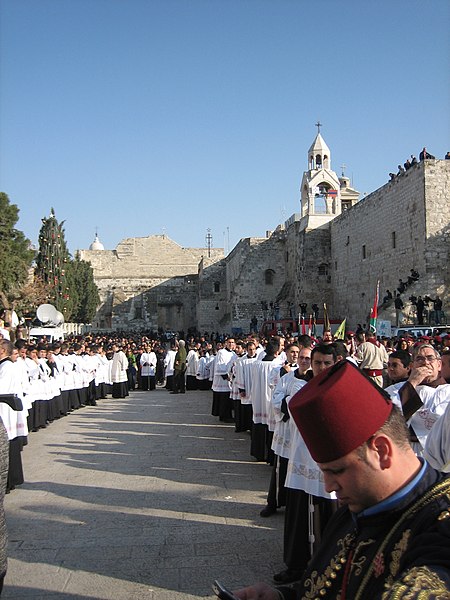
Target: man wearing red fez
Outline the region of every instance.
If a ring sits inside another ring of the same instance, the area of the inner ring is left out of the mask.
[[[298,600],[306,598],[325,598],[344,600],[427,598],[450,598],[450,476],[433,469],[413,452],[409,442],[409,434],[403,415],[391,402],[389,396],[348,361],[342,361],[314,378],[293,397],[289,405],[291,413],[311,454],[323,473],[326,489],[335,492],[341,506],[329,521],[319,548],[312,558],[300,583],[290,588],[274,588],[262,583],[234,592],[239,600]]]

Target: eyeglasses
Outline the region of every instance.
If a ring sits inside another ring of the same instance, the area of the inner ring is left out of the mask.
[[[429,355],[427,356],[418,356],[415,358],[415,362],[420,365],[424,365],[426,362],[433,363],[441,359],[435,356]]]

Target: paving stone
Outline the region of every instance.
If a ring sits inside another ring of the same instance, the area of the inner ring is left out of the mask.
[[[264,506],[271,472],[267,465],[253,461],[249,454],[250,437],[234,433],[234,427],[221,424],[210,414],[211,392],[188,392],[181,403],[162,388],[151,392],[134,391],[126,400],[101,400],[97,407],[85,407],[31,435],[22,455],[26,482],[6,497],[5,504],[9,534],[9,565],[2,597],[29,600],[117,600],[183,600],[212,597],[211,582],[217,578],[233,589],[260,580],[270,582],[273,572],[282,568],[283,512],[266,521],[259,518],[259,509]]]

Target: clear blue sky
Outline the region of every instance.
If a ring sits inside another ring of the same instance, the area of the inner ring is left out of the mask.
[[[331,150],[332,166],[339,174],[343,162],[356,190],[369,193],[387,182],[389,173],[424,146],[441,159],[450,148],[449,108],[450,104],[450,2],[446,0],[315,0],[19,0],[0,1],[1,30],[0,111],[0,187],[20,209],[19,228],[36,244],[41,220],[54,207],[58,220],[63,220],[70,252],[90,246],[97,228],[106,249],[113,249],[123,238],[164,233],[183,246],[204,247],[207,228],[211,228],[214,246],[232,249],[241,237],[261,236],[299,210],[299,187],[318,118],[323,124],[321,132]]]

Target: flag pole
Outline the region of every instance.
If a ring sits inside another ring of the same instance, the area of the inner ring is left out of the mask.
[[[371,332],[376,336],[378,312],[379,292],[379,280],[377,280],[376,292],[375,295],[374,302],[373,306],[371,310],[369,328]]]

